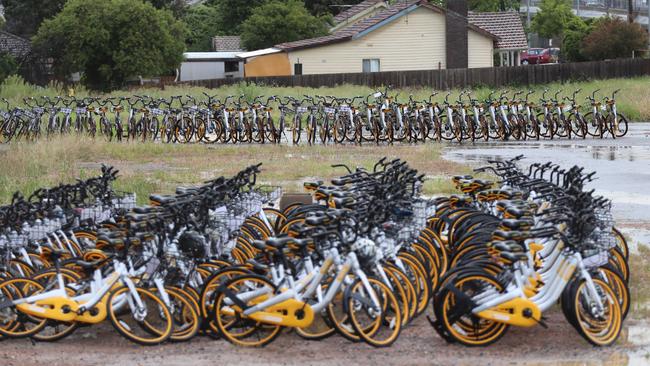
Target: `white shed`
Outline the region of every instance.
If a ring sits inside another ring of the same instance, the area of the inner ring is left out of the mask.
[[[240,53],[238,52],[188,52],[184,54],[184,60],[179,68],[178,81],[185,81],[244,77],[244,61],[236,56]]]

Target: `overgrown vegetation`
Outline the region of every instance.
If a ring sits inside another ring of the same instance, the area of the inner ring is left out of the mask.
[[[646,319],[650,316],[650,247],[645,245],[639,245],[638,248],[639,253],[630,255],[629,263],[631,276],[630,281],[630,288],[632,303],[631,313],[637,318]]]
[[[263,163],[263,173],[260,177],[262,183],[280,185],[291,191],[302,191],[302,184],[305,180],[335,177],[344,173],[341,169],[332,169],[331,164],[344,163],[352,167],[361,166],[370,167],[383,156],[404,158],[412,166],[430,175],[430,180],[424,185],[424,192],[428,194],[452,192],[452,187],[448,177],[453,174],[470,172],[467,167],[440,159],[441,146],[432,144],[413,146],[369,146],[365,147],[345,146],[330,147],[316,146],[269,146],[251,145],[233,146],[171,145],[151,143],[132,143],[118,144],[67,136],[34,144],[22,143],[6,145],[0,152],[0,202],[7,203],[16,190],[28,195],[37,188],[54,185],[64,182],[73,182],[77,178],[96,174],[101,163],[111,164],[120,170],[121,177],[116,184],[117,189],[137,192],[140,203],[145,203],[150,193],[170,193],[178,185],[196,184],[219,175],[230,175],[250,164]]]

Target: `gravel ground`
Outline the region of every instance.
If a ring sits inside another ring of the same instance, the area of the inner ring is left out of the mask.
[[[0,343],[0,366],[35,366],[150,365],[213,365],[218,362],[223,364],[306,365],[497,365],[511,364],[542,365],[637,365],[650,364],[650,324],[647,320],[626,322],[626,326],[617,344],[606,348],[596,348],[588,344],[564,319],[558,308],[549,313],[548,330],[538,326],[528,329],[512,327],[498,343],[486,348],[471,348],[445,343],[430,326],[425,317],[418,318],[404,330],[395,344],[388,349],[375,349],[364,344],[353,344],[336,335],[325,340],[313,342],[303,340],[294,334],[287,332],[265,348],[241,348],[220,340],[199,337],[187,343],[145,347],[133,344],[122,338],[107,324],[91,328],[80,329],[73,335],[56,343],[33,343],[28,340],[5,340]]]

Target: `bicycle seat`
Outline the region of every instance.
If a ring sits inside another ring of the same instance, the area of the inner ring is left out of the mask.
[[[352,183],[353,181],[349,179],[336,178],[331,180],[332,184],[336,186],[343,186],[347,184]]]
[[[532,227],[533,223],[533,221],[532,220],[522,219],[519,220],[515,219],[505,219],[501,221],[499,225],[504,228],[512,230],[518,230],[523,231],[528,230]]]
[[[82,268],[83,271],[87,273],[92,272],[99,267],[105,263],[105,261],[103,260],[99,260],[91,262],[86,261],[82,260],[75,260],[74,264]]]
[[[294,241],[294,238],[290,237],[282,237],[280,238],[270,238],[266,240],[265,244],[269,246],[273,247],[277,249],[281,249],[285,247],[288,244]]]
[[[175,193],[181,195],[190,193],[194,193],[198,192],[198,188],[194,187],[177,187]]]
[[[319,180],[315,182],[307,182],[303,183],[303,187],[307,189],[315,189],[319,187],[325,183],[321,180]]]
[[[160,211],[160,208],[153,206],[147,206],[143,207],[136,207],[132,209],[133,212],[137,214],[150,214],[155,213]]]
[[[524,253],[503,252],[498,254],[499,258],[503,259],[511,263],[517,262],[518,261],[527,260],[527,255]]]
[[[356,199],[348,196],[349,197],[338,198],[336,197],[332,198],[332,200],[336,208],[346,208],[355,204],[356,203]]]
[[[308,225],[317,226],[325,223],[329,221],[329,218],[326,216],[316,215],[305,218],[305,221]]]
[[[158,216],[154,214],[150,213],[144,214],[130,213],[126,216],[128,220],[133,221],[139,222],[146,221],[157,218]]]
[[[457,184],[462,180],[470,180],[474,178],[470,175],[457,175],[452,177],[452,181],[456,184]]]
[[[488,244],[488,248],[493,248],[501,253],[505,252],[516,253],[523,253],[524,251],[523,247],[516,242],[511,240],[500,240],[498,241],[494,241]]]
[[[254,271],[261,274],[266,273],[269,267],[268,265],[263,264],[259,262],[254,259],[248,259],[245,263],[251,265]]]
[[[253,240],[250,242],[252,246],[258,249],[263,251],[267,249],[268,249],[264,240]]]
[[[532,214],[528,210],[517,207],[507,207],[505,211],[508,215],[514,217],[518,219],[525,216],[532,216]]]
[[[149,197],[150,200],[156,202],[160,204],[164,204],[173,202],[176,198],[175,196],[167,195],[152,194]]]
[[[100,238],[113,239],[117,238],[121,238],[125,235],[123,233],[119,231],[102,230],[97,232],[97,237]]]
[[[493,239],[498,240],[508,240],[521,241],[526,239],[529,235],[520,231],[509,231],[495,230],[492,235]]]

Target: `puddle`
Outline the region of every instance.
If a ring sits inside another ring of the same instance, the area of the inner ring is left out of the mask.
[[[583,166],[586,171],[597,171],[596,180],[588,184],[588,188],[594,188],[599,193],[613,200],[613,214],[617,220],[650,221],[650,191],[647,186],[650,181],[650,137],[647,133],[650,129],[650,123],[642,123],[630,125],[630,136],[614,140],[610,139],[596,140],[592,139],[569,141],[546,141],[483,143],[474,145],[452,146],[446,148],[444,158],[455,162],[466,163],[475,166],[486,165],[489,160],[498,161],[511,158],[521,154],[527,156],[523,163],[552,161],[566,168],[576,165]]]
[[[619,227],[620,230],[627,239],[628,244],[629,248],[632,253],[638,253],[639,252],[638,248],[640,244],[646,246],[650,246],[650,229],[633,227],[628,226],[625,224],[627,226]]]

